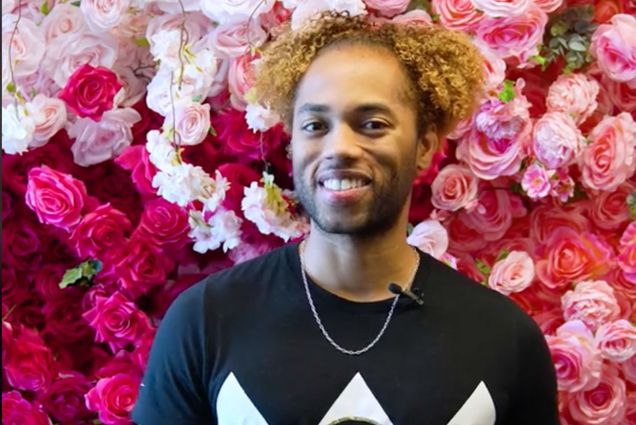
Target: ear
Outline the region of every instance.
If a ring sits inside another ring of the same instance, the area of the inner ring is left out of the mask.
[[[431,164],[433,156],[439,149],[440,139],[437,131],[437,127],[433,124],[430,124],[423,132],[418,141],[418,145],[416,163],[418,171],[422,171],[428,168]]]

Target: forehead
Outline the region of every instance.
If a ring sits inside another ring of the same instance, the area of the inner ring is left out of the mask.
[[[335,110],[346,110],[360,104],[379,103],[394,109],[410,108],[405,93],[408,87],[408,77],[395,56],[383,48],[372,46],[348,45],[330,48],[320,54],[312,63],[303,77],[297,89],[294,107],[295,112],[305,103],[325,105]]]

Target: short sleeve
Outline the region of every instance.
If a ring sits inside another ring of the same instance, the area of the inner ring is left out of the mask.
[[[511,400],[511,406],[507,420],[502,423],[520,425],[559,425],[558,397],[556,373],[548,346],[542,331],[530,316],[524,315],[517,329],[519,339],[518,352],[518,370],[515,382],[516,387]]]
[[[139,390],[139,396],[132,415],[133,421],[139,425],[151,425],[161,423],[187,425],[212,424],[211,409],[206,395],[204,379],[204,367],[208,355],[206,331],[205,284],[200,283],[181,293],[169,308],[160,324],[153,342],[143,380]]]

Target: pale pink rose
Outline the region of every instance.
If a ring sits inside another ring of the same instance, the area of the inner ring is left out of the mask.
[[[200,10],[200,0],[159,0],[152,3],[155,3],[157,8],[161,11],[171,15],[178,15],[182,13],[182,5],[185,12],[189,12],[196,11]]]
[[[506,18],[515,16],[519,16],[525,13],[533,2],[529,0],[471,0],[471,1],[475,8],[484,12],[487,16],[495,18]]]
[[[180,101],[175,105],[175,115],[176,123],[175,127],[178,137],[177,141],[182,145],[192,146],[201,143],[209,133],[210,125],[210,104],[202,104],[194,102]],[[165,126],[173,126],[172,117],[170,113],[166,118]]]
[[[589,216],[596,226],[603,230],[616,231],[622,226],[629,221],[629,212],[627,206],[627,199],[630,194],[636,192],[636,184],[626,181],[620,185],[617,189],[612,192],[601,192],[592,199],[589,205]]]
[[[425,220],[416,225],[412,232],[407,238],[407,242],[409,245],[417,247],[421,251],[427,253],[437,259],[441,259],[448,249],[449,240],[447,230],[436,220]]]
[[[330,10],[341,12],[348,12],[350,16],[355,16],[362,15],[367,13],[365,5],[362,0],[303,0],[298,2],[292,14],[291,23],[291,28],[295,31],[299,29],[314,16],[318,13],[323,11]]]
[[[458,140],[464,137],[472,128],[474,124],[474,113],[472,116],[459,122],[456,126],[446,137],[447,139],[452,140]]]
[[[245,96],[253,84],[254,72],[253,58],[249,53],[239,57],[231,59],[228,74],[228,85],[231,95],[231,101],[233,108],[244,111],[247,105],[247,102]]]
[[[236,22],[247,22],[250,18],[256,18],[260,15],[269,12],[274,6],[275,0],[203,0],[200,7],[202,12],[213,21],[221,23]]]
[[[591,189],[604,190],[609,191],[613,190],[632,175],[636,169],[636,124],[630,113],[622,112],[617,116],[604,118],[593,128],[588,137],[591,143],[586,146],[579,158],[579,167],[581,171],[581,181],[584,186]]]
[[[521,182],[522,189],[526,192],[527,196],[534,200],[548,196],[552,187],[550,179],[552,174],[538,163],[532,163],[524,172]]]
[[[550,86],[546,100],[547,110],[563,112],[574,118],[577,124],[584,122],[597,108],[596,98],[599,92],[600,87],[597,81],[583,74],[576,73],[570,74],[563,74]]]
[[[615,362],[623,362],[636,355],[636,327],[627,320],[622,319],[616,321],[604,324],[599,327],[596,333],[595,338],[596,344],[600,351],[603,358]]]
[[[87,25],[93,32],[100,33],[106,32],[116,27],[122,20],[124,14],[130,5],[130,0],[83,0],[80,4],[80,8],[85,18]]]
[[[56,38],[68,34],[83,31],[86,27],[85,21],[82,12],[79,8],[68,3],[57,3],[47,16],[46,15],[43,21],[43,30],[46,41],[50,42]]]
[[[185,22],[181,13],[173,14],[164,14],[156,16],[152,16],[148,21],[145,36],[153,49],[153,44],[152,39],[155,34],[161,31],[178,30],[183,26],[188,40],[199,40],[210,34],[215,28],[214,23],[209,20],[206,16],[199,12],[187,12]]]
[[[69,137],[76,139],[71,148],[75,163],[85,167],[106,161],[115,157],[131,144],[133,137],[131,127],[142,118],[137,111],[131,108],[107,110],[103,115],[101,121],[96,122],[88,118],[78,119],[68,130]]]
[[[602,324],[610,322],[619,318],[620,310],[613,288],[604,281],[600,280],[594,281],[587,281],[579,282],[574,289],[566,292],[561,299],[565,320],[582,320],[591,330],[596,331]]]
[[[476,39],[472,41],[479,49],[484,60],[485,78],[484,88],[485,92],[491,95],[495,95],[501,90],[500,85],[505,81],[506,65],[503,59],[502,59],[493,52],[491,48],[479,40]]]
[[[606,76],[603,76],[602,81],[603,86],[607,89],[608,97],[615,107],[622,111],[631,112],[636,111],[636,81],[632,81],[627,83],[621,83],[613,80]]]
[[[533,3],[522,15],[497,18],[489,17],[479,22],[476,31],[476,36],[488,45],[498,55],[503,58],[516,58],[524,66],[530,57],[538,53],[537,47],[542,41],[545,28],[548,19],[546,13]]]
[[[11,14],[3,14],[2,19],[2,69],[9,68],[9,44],[11,41],[11,61],[13,65],[13,73],[15,77],[27,76],[37,71],[44,56],[46,47],[41,28],[37,26],[33,21],[23,16],[18,23],[17,29],[12,39],[11,35],[19,16]]]
[[[560,391],[574,392],[593,388],[597,386],[601,377],[602,359],[594,341],[594,336],[581,320],[573,320],[565,323],[558,328],[555,336],[546,335],[546,341],[550,350],[557,377],[558,387]]]
[[[561,202],[564,203],[570,199],[574,195],[575,183],[573,178],[569,176],[567,168],[561,168],[556,170],[554,174],[551,177],[551,184],[550,195],[556,198]]]
[[[590,51],[597,59],[599,68],[609,77],[615,81],[624,82],[628,82],[636,80],[636,36],[636,17],[626,14],[616,14],[611,19],[609,24],[603,24],[599,26],[592,36],[591,40]]]
[[[554,12],[555,10],[559,9],[564,2],[564,0],[533,0],[534,3],[541,9],[545,12],[548,13]]]
[[[369,8],[375,10],[383,16],[392,17],[399,14],[404,12],[408,6],[411,0],[363,0]]]
[[[620,378],[617,367],[605,365],[601,377],[600,383],[594,388],[576,393],[571,395],[568,404],[568,409],[573,419],[579,423],[595,425],[623,425],[626,407],[626,389],[625,382]]]
[[[520,292],[528,288],[534,279],[534,264],[532,259],[527,252],[521,251],[511,251],[507,257],[495,263],[488,278],[488,286],[493,289],[505,295],[509,295],[514,292]]]
[[[623,374],[627,381],[631,382],[632,384],[636,384],[636,356],[632,356],[632,357],[625,361],[620,364]]]
[[[435,178],[431,186],[432,195],[431,200],[432,204],[437,208],[452,211],[456,211],[462,208],[470,208],[475,206],[477,202],[478,178],[465,166],[457,164],[449,164],[440,171]]]
[[[533,149],[536,156],[547,168],[554,169],[570,165],[574,161],[584,145],[584,138],[573,119],[567,114],[563,112],[546,112],[534,125],[532,138],[533,144]]]
[[[473,30],[476,26],[485,16],[482,11],[478,11],[470,0],[433,0],[432,3],[433,12],[439,16],[439,19],[443,26],[452,29],[467,31]]]
[[[475,230],[479,234],[487,241],[494,241],[500,239],[511,226],[514,212],[512,194],[507,191],[498,190],[494,190],[489,186],[485,186],[479,195],[478,202],[478,206],[470,211],[461,211],[460,215],[464,224]]]
[[[399,24],[432,25],[432,19],[430,15],[424,10],[420,9],[415,9],[408,12],[395,16],[391,20],[391,22]]]
[[[63,101],[56,98],[52,98],[38,94],[27,107],[33,119],[35,125],[35,129],[32,141],[29,146],[34,147],[42,146],[47,143],[50,138],[62,129],[67,119],[67,114],[65,105]]]
[[[259,47],[267,40],[267,34],[257,20],[250,23],[246,22],[234,23],[224,23],[218,26],[214,31],[212,37],[212,42],[215,49],[219,52],[230,57],[236,57],[250,53],[250,49]]]

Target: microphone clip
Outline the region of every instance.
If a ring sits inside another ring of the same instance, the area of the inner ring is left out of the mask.
[[[407,288],[403,288],[399,285],[393,282],[391,282],[388,287],[390,292],[396,295],[402,294],[410,298],[414,301],[420,306],[424,306],[424,301],[421,296],[413,292]]]

